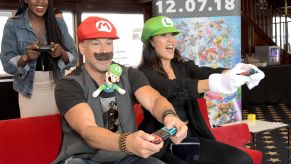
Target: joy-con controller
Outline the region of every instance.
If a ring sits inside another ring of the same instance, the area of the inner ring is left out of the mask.
[[[250,69],[249,71],[243,72],[238,74],[238,75],[249,76],[250,76],[254,74],[258,73],[258,71],[254,69]]]
[[[177,131],[177,129],[175,127],[170,129],[168,129],[165,127],[164,127],[159,130],[151,134],[155,137],[154,140],[150,141],[153,143],[158,144],[163,141],[170,137],[171,136],[175,135]]]

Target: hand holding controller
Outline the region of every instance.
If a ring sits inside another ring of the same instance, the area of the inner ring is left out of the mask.
[[[52,45],[39,45],[37,48],[38,51],[43,52],[51,52],[52,50]]]
[[[251,74],[248,76],[250,79],[250,81],[246,83],[249,89],[251,89],[258,85],[260,82],[265,76],[264,72],[257,68],[256,66],[252,65],[251,66],[252,68],[250,69],[255,71],[255,73]]]
[[[247,71],[237,74],[237,75],[250,76],[254,74],[258,73],[258,71],[254,69],[249,69],[251,70]]]
[[[156,138],[153,139],[155,140],[149,141],[155,144],[158,144],[163,141],[167,139],[171,136],[175,135],[177,131],[178,130],[174,127],[170,129],[168,129],[165,127],[164,127],[159,130],[151,134],[152,135]]]
[[[236,67],[238,68],[236,70],[237,74],[235,75],[240,75],[250,78],[248,79],[250,80],[246,81],[246,85],[247,85],[249,89],[251,89],[259,84],[259,83],[265,76],[264,72],[263,72],[254,65],[250,64],[246,64],[240,63],[235,66]],[[247,71],[242,71],[245,70]]]

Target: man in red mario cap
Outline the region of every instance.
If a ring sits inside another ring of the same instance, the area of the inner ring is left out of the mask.
[[[150,156],[159,152],[163,145],[163,141],[156,143],[150,142],[157,140],[154,136],[143,131],[137,131],[133,106],[133,101],[137,101],[168,129],[176,128],[177,133],[169,138],[175,143],[179,143],[187,136],[187,126],[178,118],[172,105],[154,89],[150,86],[145,76],[139,70],[129,67],[129,68],[121,66],[123,70],[118,85],[126,90],[126,94],[122,95],[115,91],[111,93],[103,92],[97,98],[91,95],[97,88],[105,83],[105,74],[107,70],[112,63],[113,53],[113,40],[118,38],[116,29],[112,23],[106,19],[98,17],[89,17],[80,24],[77,31],[80,52],[85,58],[86,63],[79,67],[71,74],[57,83],[55,92],[56,102],[62,117],[63,140],[61,150],[57,158],[53,163],[67,163],[65,164],[79,163],[77,164],[110,162],[117,163],[144,163],[148,164],[155,163],[164,163],[156,158]]]

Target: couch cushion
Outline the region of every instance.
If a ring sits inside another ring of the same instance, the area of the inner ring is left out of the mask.
[[[0,153],[0,157],[1,163],[17,164],[21,163],[38,164],[46,164],[51,163],[51,161],[55,159],[58,153],[61,141],[61,130],[60,115],[51,115],[47,116],[42,116],[36,117],[24,118],[5,120],[0,121],[0,146],[1,144]]]

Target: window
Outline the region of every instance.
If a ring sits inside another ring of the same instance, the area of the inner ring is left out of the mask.
[[[140,39],[144,22],[143,18],[143,14],[128,14],[106,13],[83,13],[81,19],[83,20],[90,16],[98,16],[103,17],[111,21],[115,26],[117,30],[120,39],[114,40],[114,56],[113,60],[118,63],[128,66],[136,67],[140,63],[142,51],[142,47],[143,45]],[[64,20],[67,24],[68,30],[73,39],[75,39],[74,21],[72,12],[68,11],[64,11],[63,14]],[[11,11],[5,10],[0,11],[0,22],[7,22],[8,18],[14,15],[14,11],[12,9]],[[0,63],[0,77],[7,76],[11,76],[3,70],[1,61]],[[0,43],[2,42],[3,30],[5,23],[1,23],[0,26]],[[123,20],[131,20],[127,22]]]
[[[66,12],[68,11],[64,12],[63,11],[64,21],[66,22],[68,29],[69,32],[73,39],[74,39],[74,31],[73,16],[72,12]],[[3,10],[1,11],[0,12],[0,22],[5,22],[9,19],[8,18],[15,15],[15,11],[13,10],[9,11],[7,10]],[[8,74],[4,71],[1,61],[0,64],[0,77],[10,76],[12,76]],[[0,43],[2,43],[3,30],[4,28],[5,23],[1,23],[0,26]],[[0,48],[0,52],[1,54],[1,50]]]
[[[9,19],[8,18],[14,15],[14,11],[10,10],[12,11],[6,11],[8,10],[4,11],[2,11],[4,10],[0,11],[0,22],[2,22],[0,25],[0,43],[2,43],[3,30],[4,28],[5,23],[2,23],[5,22]],[[0,63],[0,77],[7,76],[11,76],[5,72],[3,68],[1,61]],[[0,52],[1,54],[1,50],[0,48]]]
[[[291,38],[291,18],[287,17],[287,25],[288,29],[287,29],[286,29],[285,18],[286,17],[273,17],[273,41],[277,43],[282,49],[285,49],[285,46],[287,46],[287,50],[290,54],[291,52],[291,48],[290,44]],[[288,36],[285,36],[286,32],[287,31],[285,30],[289,30],[288,31]],[[286,37],[288,37],[288,43],[286,43]]]
[[[63,15],[64,19],[65,23],[66,22],[68,29],[69,33],[74,40],[75,40],[74,25],[73,19],[73,15],[72,12],[66,11],[64,11],[62,15]]]
[[[118,35],[120,39],[114,40],[114,56],[113,60],[118,63],[123,65],[136,67],[140,62],[141,58],[142,51],[142,47],[143,45],[140,39],[144,22],[143,18],[143,14],[124,14],[104,13],[83,13],[81,17],[82,21],[88,17],[91,16],[99,16],[105,18],[109,20],[113,23],[117,30]]]

